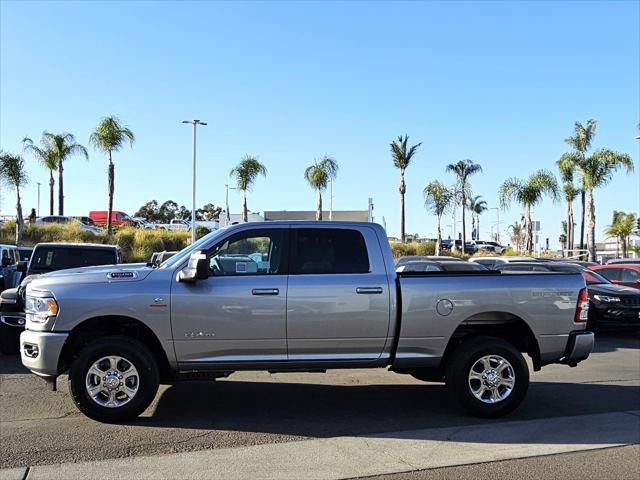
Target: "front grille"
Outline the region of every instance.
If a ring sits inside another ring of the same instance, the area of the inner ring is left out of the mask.
[[[627,297],[621,297],[621,303],[626,306],[636,306],[640,307],[640,296],[629,296]]]

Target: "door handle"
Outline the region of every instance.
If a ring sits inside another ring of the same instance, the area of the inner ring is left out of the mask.
[[[253,289],[252,291],[252,295],[259,295],[257,296],[264,295],[278,295],[279,293],[279,289],[277,288],[259,288],[257,289]]]
[[[383,292],[383,288],[381,287],[357,287],[356,289],[356,293],[359,294],[382,294]]]

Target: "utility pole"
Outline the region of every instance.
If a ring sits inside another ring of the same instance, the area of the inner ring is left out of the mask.
[[[192,243],[194,243],[196,238],[195,224],[196,210],[196,131],[197,125],[201,125],[205,126],[208,124],[197,119],[192,120],[185,120],[181,123],[189,124],[193,124],[193,133],[192,156],[192,216],[191,221],[192,239]]]
[[[329,177],[329,185],[330,189],[329,200],[329,221],[332,221],[333,201],[333,179]]]
[[[39,182],[37,182],[37,214],[39,217],[40,205],[40,189],[41,183]]]
[[[496,237],[496,242],[499,243],[500,243],[500,218],[499,213],[500,209],[497,207],[492,207],[491,209],[496,211],[497,218],[496,223],[497,230]]]
[[[234,187],[229,187],[229,185],[225,183],[225,200],[226,218],[226,222],[225,226],[228,226],[230,223],[229,201],[228,199],[229,193],[229,189],[234,190],[238,189]]]

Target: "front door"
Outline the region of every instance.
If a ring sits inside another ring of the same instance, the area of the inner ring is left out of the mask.
[[[390,297],[388,281],[380,248],[374,230],[369,228],[356,229],[329,226],[312,228],[292,227],[290,271],[287,304],[287,324],[289,360],[299,362],[331,360],[336,361],[371,361],[380,358],[387,339],[390,319]]]
[[[286,336],[286,297],[287,293],[286,252],[288,240],[287,226],[261,229],[252,228],[232,234],[221,240],[207,252],[210,273],[207,279],[191,283],[180,283],[173,279],[171,298],[171,318],[176,355],[181,367],[209,364],[281,361],[287,359]]]

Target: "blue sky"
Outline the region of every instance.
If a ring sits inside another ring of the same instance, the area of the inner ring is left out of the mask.
[[[116,114],[136,133],[137,144],[116,154],[116,208],[131,213],[150,198],[190,204],[191,130],[180,120],[199,117],[210,124],[199,131],[198,203],[222,204],[229,171],[245,153],[257,155],[270,171],[266,180],[260,179],[249,196],[250,210],[315,209],[315,194],[303,181],[303,171],[316,158],[328,153],[337,159],[341,168],[334,189],[334,209],[366,209],[368,196],[374,198],[376,220],[386,219],[389,234],[399,234],[398,172],[392,165],[388,143],[402,133],[423,144],[407,173],[407,232],[433,236],[436,220],[423,209],[422,188],[432,179],[453,183],[444,165],[467,157],[482,165],[485,172],[471,179],[474,192],[496,208],[498,186],[509,176],[525,177],[538,168],[555,169],[555,162],[568,148],[563,142],[576,120],[598,119],[599,130],[594,144],[629,153],[637,166],[635,175],[620,174],[596,196],[598,229],[609,223],[613,208],[637,212],[640,207],[637,125],[640,120],[640,3],[636,1],[578,2],[265,2],[243,3],[199,2],[0,2],[0,147],[18,153],[20,139],[26,134],[37,140],[42,130],[73,132],[87,147],[89,134],[103,115]],[[66,213],[79,215],[107,207],[106,158],[91,149],[90,160],[72,159],[65,166]],[[556,246],[564,205],[545,202],[533,214]],[[36,182],[43,182],[41,211],[46,211],[46,171],[27,158],[31,183],[24,193],[25,209],[36,205]],[[500,215],[505,227],[520,217],[521,208],[514,207]],[[13,213],[13,195],[5,190],[1,213]],[[486,238],[496,213],[492,210],[483,216],[482,233]],[[231,211],[240,212],[241,195],[231,192]]]

